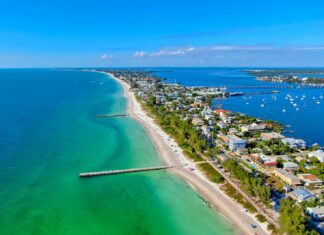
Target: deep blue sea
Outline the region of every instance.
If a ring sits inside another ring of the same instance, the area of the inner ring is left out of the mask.
[[[236,112],[240,112],[260,118],[278,121],[287,126],[285,135],[304,139],[310,145],[317,143],[324,146],[324,99],[321,98],[322,92],[324,94],[324,89],[276,89],[280,93],[277,95],[268,94],[264,95],[248,95],[220,100],[214,100],[214,106],[222,105],[225,108]],[[274,83],[258,81],[252,76],[248,75],[245,71],[252,68],[152,68],[158,76],[165,78],[168,83],[179,83],[183,85],[190,86],[263,86],[282,85],[278,83]],[[256,92],[273,91],[270,89],[235,89],[231,92]],[[290,99],[286,99],[287,94],[294,99],[293,104],[290,103]],[[261,107],[262,103],[264,107]]]

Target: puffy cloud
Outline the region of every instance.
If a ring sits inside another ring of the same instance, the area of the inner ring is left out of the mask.
[[[103,54],[102,56],[101,54],[101,59],[104,60],[114,58],[114,55],[112,54]]]
[[[225,51],[242,50],[269,50],[273,49],[273,47],[261,46],[238,46],[232,45],[228,46],[226,45],[218,45],[210,48],[211,50],[218,51]]]
[[[142,51],[137,51],[134,53],[134,57],[140,58],[145,56],[146,52]]]
[[[299,47],[294,49],[298,50],[313,51],[320,50],[324,50],[324,47],[323,46],[319,46],[317,47]]]
[[[179,55],[183,55],[189,52],[191,52],[195,50],[195,48],[193,47],[188,47],[190,48],[185,48],[173,50],[165,50],[163,49],[157,52],[154,52],[150,53],[150,56],[162,56]]]

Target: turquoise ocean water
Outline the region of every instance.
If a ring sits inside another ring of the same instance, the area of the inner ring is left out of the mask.
[[[152,172],[83,179],[78,178],[79,172],[132,167],[141,167],[161,164],[152,144],[142,127],[135,121],[129,118],[103,119],[94,118],[95,114],[125,112],[126,104],[122,89],[117,83],[103,74],[77,71],[62,71],[45,69],[13,70],[0,70],[0,230],[0,234],[43,234],[67,235],[100,234],[234,234],[228,223],[205,204],[196,193],[179,179],[168,172]]]

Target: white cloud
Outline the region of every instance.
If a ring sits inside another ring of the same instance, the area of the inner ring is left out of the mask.
[[[225,51],[242,50],[269,50],[273,49],[273,47],[259,46],[230,46],[222,45],[219,45],[211,47],[211,50],[220,51]]]
[[[112,54],[105,54],[101,55],[101,57],[102,60],[110,59],[114,58],[114,55]]]
[[[297,48],[294,49],[298,50],[306,50],[304,51],[313,50],[324,50],[324,47],[301,47]]]
[[[145,56],[146,52],[142,51],[137,51],[134,53],[134,57],[140,58]]]
[[[157,52],[154,52],[150,53],[150,56],[162,56],[179,55],[183,55],[189,52],[191,52],[195,50],[195,48],[193,47],[188,47],[190,48],[185,48],[173,50],[165,50],[163,49]]]

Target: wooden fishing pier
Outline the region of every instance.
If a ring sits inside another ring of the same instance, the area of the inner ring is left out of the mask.
[[[126,169],[114,170],[103,171],[93,172],[81,173],[80,172],[79,177],[83,178],[84,177],[103,176],[104,175],[112,175],[121,174],[138,172],[151,171],[163,170],[167,169],[183,167],[186,165],[184,164],[180,165],[170,165],[153,167],[135,168]]]
[[[128,115],[126,114],[98,114],[100,115],[95,115],[96,118],[109,118],[120,117],[124,117]]]

